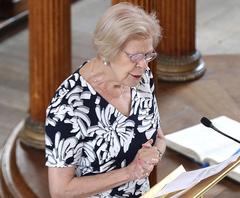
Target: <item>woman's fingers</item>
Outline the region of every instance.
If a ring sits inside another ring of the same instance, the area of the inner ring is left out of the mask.
[[[140,170],[138,173],[138,179],[141,179],[145,177],[148,177],[153,169],[153,166],[151,165],[152,166],[142,167],[138,170]]]
[[[143,148],[139,150],[138,155],[138,159],[141,161],[148,162],[150,164],[154,164],[156,165],[159,161],[160,159],[158,150],[154,147],[149,147],[151,148]]]
[[[149,139],[148,141],[143,144],[142,145],[143,148],[148,148],[152,147],[153,141],[153,139]]]
[[[160,160],[159,153],[156,147],[151,145],[153,144],[153,142],[152,138],[143,144],[141,150],[140,148],[133,162],[132,161],[132,165],[134,165],[131,173],[132,173],[135,179],[140,179],[149,176],[154,167],[159,161]]]
[[[154,167],[154,163],[153,165],[152,162],[150,163],[137,158],[138,159],[133,162],[135,165],[133,171],[135,175],[136,180],[137,179],[141,179],[145,177],[149,176]]]

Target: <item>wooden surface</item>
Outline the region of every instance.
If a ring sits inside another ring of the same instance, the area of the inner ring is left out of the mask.
[[[27,10],[27,0],[0,0],[0,18],[6,18],[13,17],[22,12],[26,10]]]
[[[238,121],[240,121],[240,92],[238,87],[240,84],[240,78],[238,77],[240,74],[240,56],[232,55],[221,56],[205,56],[204,58],[208,67],[205,75],[201,78],[199,80],[180,84],[159,82],[158,87],[158,98],[162,127],[165,134],[168,134],[181,129],[200,123],[201,117],[205,116],[210,118],[210,119],[221,115],[225,115]],[[192,170],[200,167],[198,165],[182,155],[168,149],[162,161],[158,166],[158,178],[159,182],[165,176],[181,164],[188,170]],[[216,197],[223,197],[221,198],[230,197],[240,197],[240,192],[239,183],[226,178],[207,193],[207,198]]]
[[[2,173],[1,182],[1,190],[3,194],[0,194],[0,197],[7,198],[12,198],[12,197],[16,198],[29,197],[36,198],[36,196],[26,183],[25,180],[25,175],[21,174],[19,170],[19,166],[17,164],[16,160],[18,160],[18,155],[20,159],[22,159],[26,160],[25,158],[21,156],[16,153],[19,149],[16,148],[16,145],[17,137],[23,125],[23,122],[20,122],[16,127],[9,138],[8,139],[6,144],[3,150],[3,153],[1,161],[1,165],[0,165]],[[28,166],[24,166],[29,170],[31,164],[28,164]],[[30,174],[32,178],[33,174]],[[35,180],[33,179],[32,179],[31,182]]]
[[[2,153],[1,159],[0,184],[0,198],[35,198],[50,197],[48,190],[47,174],[47,170],[44,164],[44,151],[42,151],[28,147],[26,153],[24,145],[20,143],[18,136],[24,125],[24,123],[22,120],[16,127],[9,138],[8,138]]]

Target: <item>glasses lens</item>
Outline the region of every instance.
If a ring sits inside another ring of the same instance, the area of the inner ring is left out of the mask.
[[[144,54],[140,53],[136,54],[129,54],[126,52],[125,52],[133,63],[137,63],[143,60],[143,59],[147,62],[149,62],[156,58],[157,57],[157,53],[155,52],[151,52]]]
[[[156,52],[152,52],[147,54],[146,53],[145,59],[148,63],[149,62],[153,60],[157,57],[157,53]]]
[[[137,63],[144,59],[145,57],[145,55],[143,54],[135,54],[130,56],[130,60],[135,63]]]

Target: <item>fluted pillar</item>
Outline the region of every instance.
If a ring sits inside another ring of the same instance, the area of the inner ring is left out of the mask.
[[[157,69],[158,77],[163,80],[170,81],[183,81],[192,80],[197,78],[201,76],[205,71],[205,66],[202,60],[201,54],[196,48],[195,42],[196,28],[196,0],[160,0],[156,2],[156,6],[154,9],[157,13],[157,15],[163,30],[163,36],[157,50],[159,54],[157,60]]]
[[[144,8],[144,10],[148,11],[149,12],[150,12],[152,8],[154,3],[155,3],[156,0],[112,0],[112,5],[116,4],[120,2],[129,2],[135,5],[138,5]]]
[[[29,10],[29,46],[30,64],[29,71],[30,104],[29,117],[26,121],[25,127],[21,134],[21,141],[34,147],[40,148],[44,148],[44,130],[45,110],[58,86],[69,74],[71,70],[71,56],[70,33],[70,0],[29,0],[28,4]]]

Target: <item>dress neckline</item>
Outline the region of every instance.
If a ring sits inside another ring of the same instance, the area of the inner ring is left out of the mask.
[[[122,112],[110,102],[97,91],[84,77],[82,74],[80,74],[80,70],[85,64],[89,62],[90,61],[87,61],[85,62],[78,68],[76,72],[80,75],[80,80],[81,79],[95,92],[97,96],[99,96],[101,99],[102,100],[108,105],[112,106],[116,111],[126,118],[128,118],[132,115],[133,111],[133,106],[134,98],[133,100],[136,90],[134,87],[130,87],[130,97],[131,101],[129,114],[127,115],[126,115]]]

